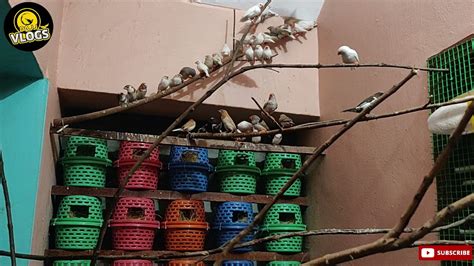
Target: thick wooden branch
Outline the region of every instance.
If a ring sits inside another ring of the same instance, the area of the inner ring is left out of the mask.
[[[310,122],[283,129],[275,129],[264,132],[242,133],[191,133],[190,136],[192,138],[211,139],[229,139],[247,137],[270,135],[273,135],[280,132],[285,133],[313,129],[329,127],[340,125],[342,125],[350,121],[350,119],[337,119],[325,121]],[[420,106],[397,111],[384,114],[376,115],[372,115],[364,118],[359,121],[364,122],[398,116],[425,110],[430,110],[445,106],[472,101],[474,100],[474,96],[459,99],[455,100],[446,102],[434,104],[425,104]]]
[[[9,239],[10,254],[11,264],[12,266],[16,266],[15,248],[14,233],[12,217],[11,206],[10,198],[9,193],[7,182],[4,169],[3,162],[2,152],[0,150],[0,175],[1,183],[3,190],[7,220],[8,233]]]
[[[280,132],[284,129],[283,128],[273,116],[261,107],[261,106],[258,102],[254,97],[251,97],[251,98],[264,115],[266,117],[270,120],[278,127]]]
[[[276,201],[283,196],[284,192],[303,174],[320,155],[338,139],[364,117],[373,109],[397,91],[413,77],[418,73],[413,68],[408,75],[401,81],[386,92],[371,105],[365,109],[350,121],[348,122],[339,130],[309,156],[302,166],[288,181],[273,198],[272,202],[265,205],[255,217],[251,224],[230,241],[228,243],[225,248],[224,253],[229,252],[236,244],[240,242],[243,237],[250,233],[253,229],[264,217],[267,212]]]

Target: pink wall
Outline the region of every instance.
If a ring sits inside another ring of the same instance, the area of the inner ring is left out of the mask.
[[[328,150],[326,155],[315,169],[314,175],[309,179],[310,195],[316,203],[308,209],[310,228],[389,228],[394,225],[414,194],[422,179],[432,164],[430,137],[426,123],[428,113],[424,112],[357,125]],[[349,45],[358,51],[362,63],[387,63],[424,66],[427,58],[471,33],[473,29],[472,1],[363,1],[332,0],[325,2],[318,21],[319,57],[321,63],[340,62],[335,50],[342,45]],[[394,69],[359,69],[353,70],[320,70],[320,91],[321,119],[350,118],[351,114],[341,114],[341,110],[351,107],[367,96],[379,90],[386,90],[403,78],[408,72]],[[393,111],[423,104],[427,101],[427,78],[425,72],[413,79],[395,95],[373,111],[374,114]],[[320,255],[365,243],[375,238],[368,236],[311,237],[311,253],[313,258]],[[419,265],[416,248],[372,257],[355,261],[350,265]],[[436,209],[435,187],[431,187],[410,226],[419,226],[433,215]],[[307,134],[313,144],[319,144],[335,132],[336,127]]]
[[[232,9],[183,2],[163,1],[86,1],[67,1],[65,5],[59,60],[58,86],[68,88],[118,94],[124,85],[145,82],[154,90],[163,75],[173,76],[184,66],[193,66],[197,59],[203,60],[205,55],[221,51],[225,38],[225,24],[229,20],[229,33],[226,42],[231,43],[233,14]],[[258,70],[236,78],[222,88],[205,102],[210,104],[257,109],[249,97],[253,96],[262,101],[266,99],[270,92],[275,92],[280,99],[279,111],[298,114],[318,116],[319,110],[317,70],[308,70],[282,69],[280,74],[267,70]],[[284,46],[276,48],[280,55],[273,62],[278,63],[314,63],[318,61],[316,29],[306,35],[307,40],[289,42]],[[204,81],[202,86],[174,95],[173,99],[184,101],[193,101],[202,95],[217,79],[213,78]],[[284,21],[280,18],[274,18],[259,30],[264,31],[268,25],[280,25]],[[239,10],[238,17],[243,13]]]

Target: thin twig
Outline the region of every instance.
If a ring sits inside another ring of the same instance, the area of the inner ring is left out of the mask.
[[[404,248],[411,245],[415,241],[419,239],[428,233],[435,227],[439,225],[460,210],[474,203],[474,193],[471,194],[449,205],[438,213],[420,229],[410,235],[398,238],[403,230],[409,222],[415,212],[427,190],[433,181],[433,179],[442,169],[449,157],[449,153],[453,148],[459,139],[461,134],[474,113],[474,104],[470,103],[454,132],[450,137],[447,144],[441,153],[437,158],[432,168],[424,178],[409,206],[405,212],[401,217],[399,222],[385,235],[377,240],[367,244],[344,250],[335,253],[327,254],[322,257],[310,261],[307,265],[319,265],[336,264],[382,252]]]
[[[312,129],[328,127],[340,125],[344,124],[350,121],[350,119],[337,119],[335,120],[321,121],[315,122],[311,122],[298,125],[291,127],[285,128],[281,131],[278,129],[271,130],[264,132],[238,133],[191,133],[190,136],[192,138],[215,139],[231,139],[244,137],[248,137],[269,135],[273,135],[280,132],[291,132]],[[420,111],[429,110],[445,106],[461,103],[468,102],[474,100],[474,96],[464,98],[441,103],[424,105],[416,107],[406,109],[394,112],[366,117],[361,120],[361,122],[376,120],[381,119],[398,116]]]
[[[237,236],[233,238],[225,248],[224,253],[229,252],[233,247],[235,245],[240,242],[243,237],[250,233],[253,229],[264,217],[266,213],[277,200],[282,197],[284,193],[311,165],[321,154],[346,132],[369,113],[373,109],[397,91],[413,77],[418,73],[413,68],[408,75],[401,81],[390,89],[379,98],[350,121],[345,124],[342,128],[328,139],[328,140],[315,150],[313,154],[304,162],[302,166],[286,183],[273,198],[271,202],[265,205],[255,217],[251,224],[241,231]]]
[[[4,169],[2,152],[0,150],[0,177],[3,190],[7,220],[8,231],[9,239],[10,254],[11,264],[12,266],[16,266],[15,247],[14,234],[13,223],[12,219],[11,206],[9,194],[7,182]]]
[[[273,122],[280,130],[280,133],[283,129],[283,128],[273,116],[261,107],[261,106],[254,97],[251,97],[251,98],[255,103],[260,110],[261,110],[262,114]]]

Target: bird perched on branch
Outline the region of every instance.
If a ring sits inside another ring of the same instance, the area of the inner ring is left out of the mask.
[[[142,99],[146,97],[147,90],[147,86],[146,83],[141,83],[137,90],[137,99]]]
[[[215,52],[212,56],[214,65],[222,66],[223,64],[222,62],[223,58],[220,54],[216,53]]]
[[[205,56],[204,64],[210,69],[212,69],[214,65],[214,62],[212,56],[208,55]]]
[[[261,136],[253,136],[252,138],[251,136],[251,141],[254,143],[260,143],[261,141]],[[257,132],[259,131],[255,128],[254,127],[252,132]]]
[[[263,53],[263,59],[267,61],[272,59],[273,55],[273,53],[269,46],[265,46]]]
[[[210,117],[208,121],[200,128],[198,130],[199,133],[211,132],[214,133],[220,133],[222,128],[222,123],[218,121],[215,117]]]
[[[233,120],[225,109],[221,109],[217,111],[219,112],[221,116],[221,120],[226,131],[227,132],[235,132],[237,128]]]
[[[249,118],[251,122],[255,129],[259,132],[265,132],[270,129],[269,128],[265,122],[266,121],[261,120],[261,118],[257,115],[251,115]]]
[[[266,103],[264,104],[263,109],[270,114],[272,114],[278,107],[278,105],[275,94],[274,93],[270,93],[269,97]]]
[[[185,80],[189,78],[192,78],[196,76],[196,70],[190,67],[184,67],[180,70],[179,74],[182,76],[183,80]]]
[[[209,77],[209,68],[203,63],[198,60],[198,61],[195,62],[196,66],[197,64],[197,69],[201,72],[199,73],[204,73],[206,77]]]
[[[244,120],[237,124],[237,128],[243,133],[249,133],[253,131],[253,127],[252,123],[249,122]]]
[[[281,142],[283,138],[282,134],[280,133],[276,133],[278,134],[275,134],[272,140],[272,144],[277,145],[279,145]]]
[[[190,119],[180,128],[178,128],[171,131],[174,132],[183,132],[188,133],[195,129],[196,125],[196,123],[194,119]]]
[[[342,61],[345,64],[359,64],[359,58],[357,52],[353,49],[347,46],[342,46],[338,48],[337,53],[339,55],[341,55]]]
[[[246,60],[250,61],[251,63],[254,59],[254,52],[252,48],[253,47],[249,45],[245,51],[245,56]]]
[[[240,20],[240,22],[244,22],[248,20],[252,20],[258,16],[262,11],[262,9],[264,6],[264,5],[260,3],[256,5],[249,8],[244,15]]]
[[[272,10],[268,7],[262,12],[260,21],[258,21],[263,23],[266,20],[272,17],[276,17],[280,15],[278,14]]]
[[[270,32],[270,35],[276,36],[279,39],[281,39],[285,37],[288,37],[292,39],[296,39],[297,38],[293,35],[291,30],[287,28],[285,28],[281,26],[276,27],[272,26],[270,26],[267,28]]]
[[[127,85],[123,88],[127,93],[129,103],[135,101],[138,97],[138,95],[136,89],[131,85]]]
[[[226,57],[230,55],[231,51],[230,47],[229,47],[226,42],[223,47],[221,52],[224,57]]]
[[[256,45],[256,46],[254,50],[255,58],[261,61],[263,60],[263,53],[264,51],[261,45]]]
[[[382,92],[378,92],[365,99],[356,106],[356,107],[343,110],[343,112],[354,112],[359,113],[371,105],[379,98],[385,93]]]
[[[171,84],[171,81],[168,76],[163,76],[159,83],[157,91],[160,92],[165,90],[169,88]]]
[[[181,74],[176,74],[171,80],[171,87],[177,86],[181,85],[183,81],[182,76]]]
[[[278,121],[283,128],[286,128],[294,126],[295,124],[291,118],[284,114],[281,114],[279,117]]]
[[[128,96],[126,93],[120,93],[118,99],[119,97],[119,104],[120,106],[124,106],[128,104],[129,103]]]

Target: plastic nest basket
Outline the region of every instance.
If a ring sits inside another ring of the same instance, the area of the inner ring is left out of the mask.
[[[301,168],[302,164],[301,156],[299,154],[283,153],[268,153],[266,156],[264,166],[264,171],[283,170],[287,170],[293,172],[295,172]]]
[[[292,253],[301,252],[303,244],[303,236],[293,236],[295,237],[284,238],[279,240],[266,242],[266,247],[267,251],[273,252]],[[278,225],[274,226],[270,225],[264,228],[263,232],[270,236],[290,232],[306,231],[306,226],[303,224],[287,224],[289,225],[282,226]]]
[[[267,266],[299,266],[302,264],[298,261],[272,261],[267,263]]]
[[[198,262],[197,262],[193,260],[172,260],[168,262],[168,266],[205,266],[205,265],[202,261]]]
[[[291,224],[303,224],[303,222],[300,205],[294,204],[290,204],[278,203],[280,204],[275,204],[270,208],[265,217],[263,224],[264,227],[270,225],[274,226],[275,225],[283,225],[285,226]]]
[[[53,262],[53,266],[90,266],[91,261],[89,260],[57,260]]]
[[[250,194],[256,194],[257,180],[260,175],[260,169],[256,167],[252,166],[245,166],[220,166],[216,167],[216,173],[220,180],[220,191],[229,193]]]
[[[261,174],[266,177],[266,194],[271,195],[276,195],[285,184],[289,181],[293,174],[289,173],[284,173],[276,171],[268,171]],[[300,196],[302,183],[299,177],[288,189],[283,195],[286,196],[292,196],[296,197]]]
[[[253,209],[251,203],[243,202],[225,202],[218,205],[216,209],[214,221],[213,226],[214,229],[222,229],[240,227],[245,227],[253,221],[254,217]]]
[[[204,148],[192,147],[176,146],[172,146],[170,152],[170,157],[169,161],[171,164],[176,163],[196,163],[200,164],[209,165],[208,150]]]
[[[228,261],[223,261],[222,265],[225,266],[254,266],[254,265],[253,261],[247,260],[226,260]]]
[[[256,167],[256,161],[255,154],[254,152],[246,151],[221,150],[220,149],[218,156],[218,167],[229,166],[251,166]]]
[[[110,160],[108,158],[108,154],[107,141],[102,139],[98,139],[89,137],[76,136],[72,136],[68,138],[68,139],[64,156],[64,160],[79,159],[88,159],[97,161],[101,161],[110,163]]]
[[[149,260],[116,260],[113,262],[113,266],[153,266],[153,262]]]
[[[218,236],[218,245],[221,246],[232,239],[239,234],[242,230],[246,228],[244,225],[243,227],[232,229],[227,229],[219,230],[217,234]],[[242,243],[254,240],[255,236],[255,232],[252,232],[245,236],[239,243]],[[253,250],[252,246],[245,246],[247,247],[233,248],[232,251],[235,252],[248,252]]]

